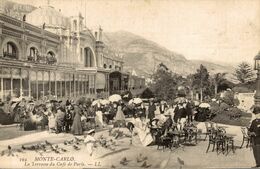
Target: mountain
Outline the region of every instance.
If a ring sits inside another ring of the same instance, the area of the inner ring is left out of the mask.
[[[184,75],[184,76],[195,72],[199,68],[200,64],[202,64],[207,67],[208,71],[212,74],[219,72],[225,72],[230,73],[234,71],[234,67],[227,65],[198,60],[190,60],[186,59],[183,55],[177,53],[169,50],[153,42],[135,34],[124,31],[119,31],[117,32],[108,32],[104,33],[104,41],[108,48],[120,52],[124,57],[124,68],[129,71],[135,70],[138,75],[143,75],[149,77],[153,73],[156,68],[157,64],[163,63],[174,72],[178,74]]]
[[[148,78],[155,70],[157,65],[163,63],[174,72],[185,76],[186,75],[193,73],[199,68],[200,64],[202,64],[207,67],[207,68],[211,74],[219,72],[225,72],[230,73],[234,71],[234,67],[225,64],[198,60],[190,60],[186,59],[183,55],[177,53],[169,50],[161,46],[156,43],[146,39],[142,37],[129,32],[123,31],[116,32],[105,32],[103,39],[107,47],[105,51],[109,53],[107,54],[115,55],[115,53],[121,53],[124,57],[124,69],[131,72],[134,68],[138,75],[142,75]],[[21,4],[7,0],[0,0],[0,12],[11,16],[21,20],[24,14],[27,14],[37,8],[31,5]]]

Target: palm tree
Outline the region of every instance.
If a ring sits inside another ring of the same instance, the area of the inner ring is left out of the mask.
[[[212,81],[214,85],[215,97],[217,94],[219,85],[220,85],[226,80],[225,77],[227,73],[217,73],[213,75],[212,80]]]

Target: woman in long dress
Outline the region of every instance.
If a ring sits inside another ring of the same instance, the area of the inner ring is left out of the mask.
[[[113,126],[118,127],[120,126],[123,127],[125,126],[125,116],[122,110],[122,106],[120,104],[117,108],[117,112],[115,118],[115,125]]]
[[[150,132],[150,129],[148,127],[148,122],[150,121],[148,121],[143,117],[139,118],[133,118],[131,122],[132,123],[134,124],[134,130],[138,135],[143,146],[147,146],[153,142],[153,138]]]
[[[82,135],[83,133],[83,131],[81,123],[81,111],[79,107],[75,106],[74,108],[75,114],[73,121],[73,123],[71,129],[72,134],[77,135]]]

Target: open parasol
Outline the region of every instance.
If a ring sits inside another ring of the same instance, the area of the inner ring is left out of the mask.
[[[176,103],[185,103],[186,102],[186,98],[184,97],[178,97],[173,101]]]
[[[112,102],[117,102],[121,100],[122,100],[121,96],[117,94],[113,94],[115,95],[111,95],[109,98],[109,101]]]
[[[129,103],[130,104],[134,103],[135,104],[141,104],[143,102],[142,99],[138,98],[134,98],[130,100]]]
[[[99,102],[103,105],[106,105],[110,104],[110,101],[105,99],[104,99]]]
[[[96,99],[98,100],[94,100],[91,105],[94,106],[100,104],[101,104],[102,99],[101,101],[101,99]]]
[[[210,108],[210,104],[206,103],[202,103],[198,106],[201,108]]]

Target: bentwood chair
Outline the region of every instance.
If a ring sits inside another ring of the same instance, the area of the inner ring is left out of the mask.
[[[205,137],[204,141],[206,141],[207,136],[208,136],[213,133],[214,127],[213,129],[212,124],[210,124],[207,122],[205,122],[206,130]]]
[[[243,138],[242,143],[240,147],[241,149],[243,147],[244,143],[245,141],[246,143],[246,148],[248,148],[248,146],[251,146],[251,137],[248,133],[248,129],[245,127],[241,127],[241,131],[243,135]]]

